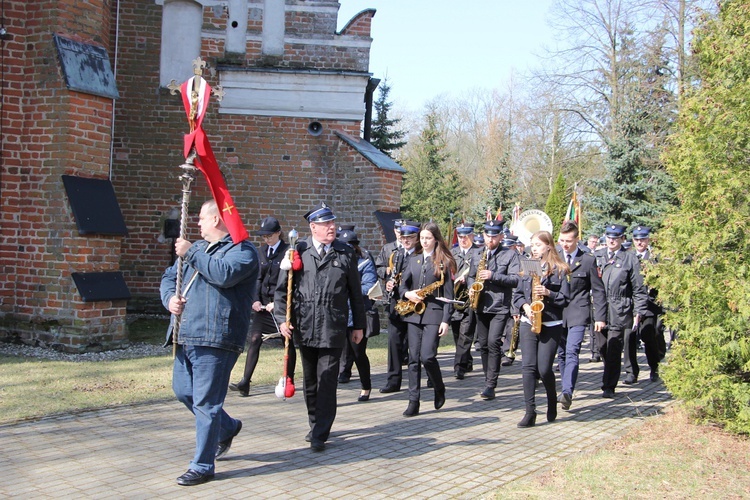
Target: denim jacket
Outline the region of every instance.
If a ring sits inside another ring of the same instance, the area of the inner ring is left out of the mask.
[[[183,291],[186,301],[178,335],[178,344],[214,347],[239,352],[243,350],[249,326],[252,298],[256,288],[259,269],[258,253],[253,244],[247,240],[234,244],[228,235],[211,247],[207,241],[199,241],[193,244],[184,257]],[[177,268],[176,263],[163,273],[160,289],[162,303],[167,308],[170,298],[175,295]],[[172,327],[170,323],[165,346],[171,343]],[[198,275],[193,282],[193,276],[197,271]]]

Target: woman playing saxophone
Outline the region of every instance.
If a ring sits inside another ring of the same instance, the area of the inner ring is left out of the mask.
[[[435,410],[441,408],[445,401],[445,387],[438,362],[436,358],[439,338],[448,332],[452,308],[450,303],[437,300],[438,297],[453,299],[453,285],[451,277],[456,270],[455,261],[443,238],[437,225],[431,222],[424,225],[420,233],[421,251],[410,258],[403,272],[399,291],[400,295],[415,305],[414,310],[423,311],[419,314],[415,312],[404,316],[403,320],[407,325],[407,336],[409,351],[408,373],[409,383],[409,404],[403,415],[409,417],[419,415],[421,376],[422,364],[434,386],[434,402]]]
[[[536,418],[535,391],[537,378],[541,378],[546,391],[547,401],[547,420],[552,423],[557,417],[557,398],[553,363],[563,331],[563,309],[569,302],[570,290],[568,277],[569,269],[555,249],[552,235],[546,231],[537,231],[531,238],[532,259],[539,259],[541,266],[541,274],[522,272],[521,280],[513,295],[513,309],[525,313],[520,319],[519,337],[522,354],[522,376],[525,404],[525,415],[517,427],[531,427],[535,425]],[[536,315],[541,315],[541,328],[538,334],[532,333],[532,323]],[[544,307],[532,311],[532,303],[541,301]]]

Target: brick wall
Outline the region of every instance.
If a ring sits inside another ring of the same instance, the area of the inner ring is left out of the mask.
[[[159,277],[171,261],[171,242],[162,235],[165,218],[181,205],[182,136],[188,129],[180,97],[159,86],[161,7],[150,0],[120,0],[120,30],[116,29],[113,0],[5,0],[4,20],[14,39],[4,42],[2,187],[0,258],[0,336],[54,345],[62,350],[90,350],[125,344],[125,311],[164,311],[158,300]],[[310,230],[301,216],[321,199],[333,205],[340,222],[356,223],[364,247],[377,251],[385,241],[372,211],[396,211],[400,204],[401,174],[378,169],[333,133],[337,130],[358,137],[361,123],[322,120],[323,134],[313,137],[306,128],[313,119],[220,114],[214,100],[203,123],[236,204],[256,245],[261,243],[254,233],[263,217],[273,215],[279,219],[285,232],[294,227],[306,236]],[[273,64],[286,67],[367,71],[370,50],[355,42],[369,39],[371,10],[355,19],[341,36],[336,34],[335,1],[288,1],[288,6],[302,5],[304,12],[286,12],[287,36],[329,41],[322,44],[287,44],[285,55]],[[120,97],[114,105],[114,136],[110,135],[111,100],[67,90],[59,70],[52,32],[108,48],[112,62],[117,58],[116,79]],[[111,179],[129,231],[128,237],[79,236],[61,180],[63,174]],[[82,303],[69,273],[120,269],[134,298],[130,301]],[[204,8],[202,55],[214,68],[223,55],[223,41],[209,35],[222,32],[226,14],[221,7]],[[193,188],[188,238],[199,239],[196,221],[199,206],[211,196],[200,173]],[[270,63],[260,56],[260,41],[249,40],[245,63],[249,68]],[[260,34],[262,3],[256,3],[250,17],[248,35]],[[208,72],[205,79],[216,85],[219,76]],[[110,172],[110,138],[113,149]]]

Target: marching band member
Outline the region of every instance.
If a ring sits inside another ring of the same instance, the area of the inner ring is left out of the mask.
[[[596,261],[593,255],[579,247],[578,242],[579,227],[575,222],[569,221],[562,224],[560,231],[560,246],[559,255],[567,264],[570,270],[569,278],[570,284],[570,300],[563,314],[564,325],[558,354],[562,386],[560,401],[563,411],[570,408],[578,375],[580,354],[583,339],[591,321],[591,303],[592,297],[594,304],[595,326],[602,330],[606,325],[606,298],[602,281],[597,272]]]
[[[513,298],[514,310],[523,311],[524,316],[520,318],[520,343],[522,354],[522,375],[525,405],[525,415],[517,425],[521,428],[534,427],[536,420],[535,390],[537,378],[541,378],[546,392],[547,400],[547,421],[552,422],[557,418],[557,400],[553,364],[563,329],[563,311],[569,300],[570,288],[568,277],[568,267],[555,250],[555,243],[551,234],[546,231],[538,231],[532,235],[531,242],[532,258],[541,260],[541,275],[537,284],[529,273],[524,273],[518,286],[514,291]],[[535,320],[542,322],[539,333],[531,332],[534,315],[542,315]],[[532,313],[532,302],[541,301],[544,306],[542,311]]]
[[[439,338],[448,332],[452,309],[450,302],[439,301],[438,297],[453,299],[453,287],[451,277],[456,271],[456,265],[436,223],[426,223],[420,233],[421,251],[410,258],[403,274],[400,289],[400,294],[414,311],[405,314],[404,321],[408,326],[409,361],[408,367],[409,387],[409,404],[403,415],[409,417],[418,415],[420,406],[421,366],[422,364],[434,386],[434,407],[439,410],[445,402],[445,387],[437,358]]]
[[[622,245],[625,230],[625,226],[613,224],[606,227],[606,247],[596,251],[597,268],[603,282],[607,299],[607,327],[596,330],[597,334],[597,342],[604,365],[602,380],[602,397],[610,399],[615,398],[615,389],[619,380],[621,369],[624,334],[626,330],[632,330],[637,327],[647,308],[647,293],[642,281],[638,259],[634,253],[623,250]]]
[[[485,400],[495,399],[495,392],[501,361],[505,326],[510,316],[510,307],[513,288],[518,284],[519,261],[518,252],[511,250],[501,250],[500,245],[503,238],[503,223],[498,220],[485,221],[484,228],[485,252],[478,265],[484,260],[484,269],[477,271],[475,280],[483,283],[483,289],[479,295],[476,313],[476,329],[485,377],[485,387],[480,396]]]
[[[451,249],[452,254],[456,262],[457,274],[454,280],[454,294],[456,300],[461,300],[459,295],[455,293],[457,291],[468,299],[468,290],[474,280],[475,266],[478,261],[481,252],[473,243],[474,223],[463,223],[456,228],[458,239],[458,246]],[[471,352],[471,346],[474,335],[474,325],[475,321],[473,312],[468,305],[461,307],[456,304],[451,320],[451,328],[453,333],[456,349],[454,360],[454,374],[456,379],[463,379],[466,373],[473,370],[473,360]]]

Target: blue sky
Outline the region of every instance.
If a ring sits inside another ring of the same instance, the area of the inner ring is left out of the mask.
[[[534,55],[541,53],[544,46],[552,44],[551,31],[547,24],[547,15],[554,0],[340,0],[338,23],[339,30],[357,13],[368,8],[374,8],[378,11],[373,19],[370,70],[374,77],[383,79],[387,75],[392,86],[391,99],[400,107],[419,111],[426,101],[443,94],[459,96],[465,91],[476,88],[504,88],[511,77],[539,64],[539,59]]]

